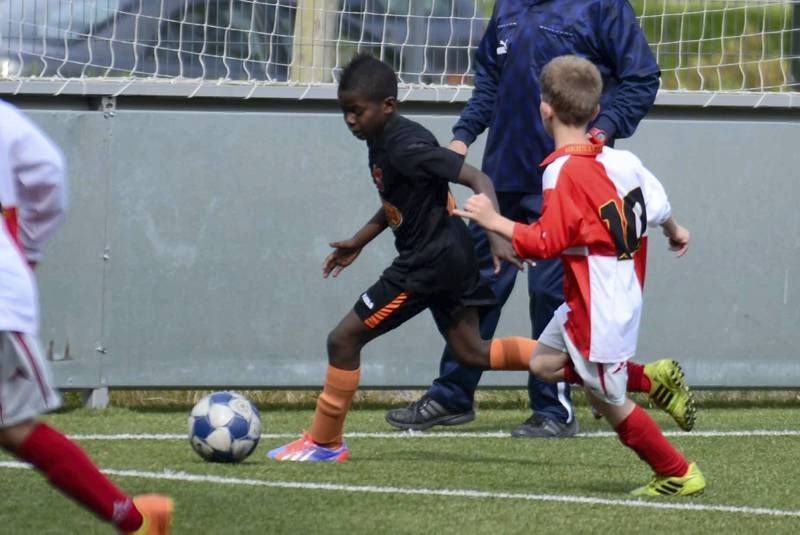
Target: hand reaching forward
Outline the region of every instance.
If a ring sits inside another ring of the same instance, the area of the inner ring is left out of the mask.
[[[499,273],[504,261],[508,262],[515,266],[519,271],[523,271],[525,264],[517,255],[510,240],[492,232],[487,232],[490,246],[495,274]],[[534,265],[533,262],[527,262],[531,265]]]
[[[508,261],[520,270],[524,270],[524,263],[516,254],[509,239],[510,233],[497,233],[498,227],[497,223],[502,223],[504,219],[501,215],[497,213],[491,201],[486,195],[481,193],[470,197],[464,204],[462,209],[454,209],[453,214],[473,220],[488,231],[488,236],[494,263],[495,273],[499,273],[502,261]],[[513,231],[513,222],[509,222]]]
[[[334,278],[338,276],[341,271],[355,260],[361,251],[361,247],[357,245],[351,239],[342,241],[332,242],[328,245],[335,249],[325,259],[323,263],[323,278],[327,278],[331,273]]]
[[[461,209],[456,209],[452,212],[456,215],[467,218],[474,221],[487,230],[492,230],[492,224],[499,215],[495,210],[490,199],[486,195],[481,193],[468,198]]]

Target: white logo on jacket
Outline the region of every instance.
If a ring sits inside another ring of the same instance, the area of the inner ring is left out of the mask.
[[[502,55],[507,54],[509,42],[509,40],[499,40],[499,45],[496,50],[496,54],[498,55]]]

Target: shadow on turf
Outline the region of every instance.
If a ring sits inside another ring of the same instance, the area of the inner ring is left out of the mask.
[[[387,462],[434,463],[440,465],[444,463],[456,463],[467,466],[471,464],[511,464],[530,469],[520,473],[520,478],[545,483],[535,488],[517,490],[516,492],[570,494],[583,494],[605,495],[612,493],[627,495],[632,489],[642,485],[646,481],[613,480],[607,477],[600,480],[576,482],[565,485],[549,480],[553,467],[573,468],[578,472],[583,471],[581,463],[573,460],[550,458],[538,461],[517,456],[513,457],[503,457],[475,454],[460,454],[455,452],[430,451],[415,449],[404,449],[382,450],[381,455],[369,454],[359,451],[352,452],[352,456],[347,465],[355,465],[380,464],[385,466]],[[591,468],[605,470],[612,473],[621,469],[619,464],[591,460]],[[249,466],[260,464],[275,464],[275,462],[262,457],[254,462],[248,459]],[[198,464],[207,464],[200,460]]]
[[[613,481],[605,477],[603,480],[593,481],[585,481],[581,483],[575,483],[571,484],[569,489],[559,489],[559,492],[569,493],[572,492],[579,494],[601,494],[616,493],[629,495],[630,491],[646,483],[646,481]]]
[[[403,461],[419,463],[431,463],[456,462],[460,464],[485,464],[489,463],[506,464],[514,464],[547,469],[554,466],[573,467],[580,469],[581,462],[577,462],[573,459],[549,457],[541,460],[527,459],[521,454],[513,456],[501,456],[470,453],[466,454],[452,451],[429,450],[410,445],[407,449],[382,449],[380,454],[369,454],[362,451],[351,451],[351,462],[364,463],[370,462]],[[619,465],[606,462],[599,462],[595,459],[591,459],[591,467],[612,470],[619,470]],[[549,441],[548,444],[555,444],[555,441]]]

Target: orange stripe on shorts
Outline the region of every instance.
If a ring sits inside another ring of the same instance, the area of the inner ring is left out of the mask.
[[[408,293],[403,290],[396,298],[363,321],[366,326],[370,328],[375,328],[393,312],[399,308],[408,298]]]

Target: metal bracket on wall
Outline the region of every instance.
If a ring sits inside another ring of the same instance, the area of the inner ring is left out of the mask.
[[[100,104],[100,108],[103,113],[104,118],[111,118],[115,115],[116,107],[116,97],[110,96],[102,96]]]
[[[95,409],[104,409],[108,407],[109,401],[109,389],[105,387],[104,387],[81,391],[81,397],[84,407]]]

